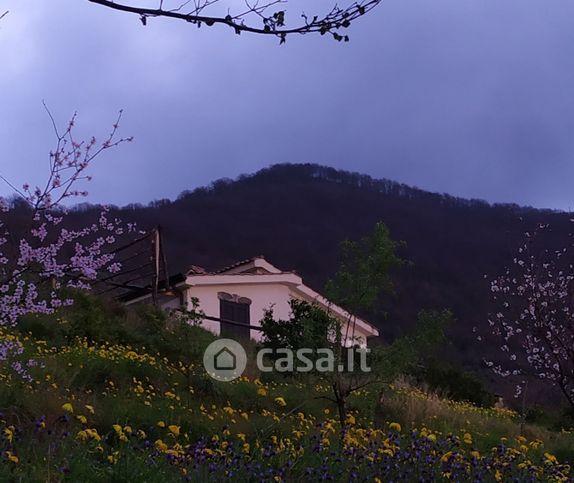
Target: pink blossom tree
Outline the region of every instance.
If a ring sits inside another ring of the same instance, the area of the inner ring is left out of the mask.
[[[549,249],[542,235],[550,233],[550,227],[546,224],[538,226],[533,232],[527,232],[525,242],[519,247],[511,268],[491,282],[491,291],[498,310],[488,318],[492,334],[499,340],[502,358],[500,362],[485,361],[495,373],[503,377],[516,376],[520,382],[516,387],[516,397],[520,395],[528,378],[533,378],[559,388],[570,405],[574,408],[574,295],[573,244],[571,239],[559,249]]]
[[[63,132],[59,132],[50,114],[57,140],[55,148],[49,154],[47,179],[43,185],[33,187],[26,182],[19,188],[0,174],[0,178],[10,186],[16,195],[10,200],[0,197],[0,326],[15,326],[21,316],[28,314],[49,314],[73,301],[69,296],[69,289],[88,290],[102,273],[117,273],[121,268],[113,253],[113,247],[119,240],[134,231],[134,226],[109,217],[108,208],[102,208],[98,220],[79,229],[66,228],[66,202],[74,198],[87,196],[87,191],[79,189],[81,184],[91,179],[87,172],[93,160],[102,153],[132,139],[118,137],[117,133],[121,116],[121,112],[108,135],[100,143],[93,137],[86,141],[77,141],[74,135],[75,114]],[[21,352],[21,346],[13,341],[0,341],[0,364]],[[17,362],[12,362],[12,368],[24,375],[25,369]]]

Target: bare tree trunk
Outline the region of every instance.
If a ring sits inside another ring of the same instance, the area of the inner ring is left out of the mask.
[[[339,385],[338,381],[333,383],[333,390],[337,406],[338,412],[341,428],[343,431],[346,427],[347,421],[347,413],[346,396],[341,389]]]

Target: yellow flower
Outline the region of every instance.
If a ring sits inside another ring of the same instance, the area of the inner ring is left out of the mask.
[[[123,434],[122,433],[122,427],[120,425],[116,424],[115,424],[112,426],[115,432],[119,435]]]
[[[4,434],[6,438],[9,442],[12,442],[14,434],[14,427],[12,426],[7,427],[9,428],[4,429]]]
[[[165,452],[168,448],[168,447],[161,439],[157,439],[154,444],[156,448],[160,451]]]
[[[174,425],[169,425],[168,428],[171,433],[175,436],[179,436],[180,432],[180,426]]]
[[[394,431],[400,432],[401,430],[402,429],[400,424],[395,422],[391,422],[393,423],[390,423],[389,428],[392,430],[396,430]]]
[[[107,461],[112,464],[113,464],[117,463],[119,454],[117,451],[112,454],[108,456],[107,457]]]
[[[260,396],[266,396],[267,394],[267,392],[265,388],[261,387],[257,390],[257,394]]]
[[[64,403],[61,408],[65,411],[71,413],[75,412],[74,411],[73,407],[71,403]]]
[[[480,453],[477,451],[471,451],[471,456],[476,459],[479,459],[480,457]]]
[[[101,441],[101,438],[96,429],[93,429],[87,428],[85,431],[88,436],[89,437],[97,441]]]
[[[553,455],[545,451],[544,456],[546,460],[547,461],[553,464],[557,464],[558,463],[557,458]]]
[[[282,407],[286,406],[287,404],[284,398],[279,396],[274,399],[277,404]]]
[[[350,414],[348,416],[347,414],[346,422],[351,425],[354,425],[356,422],[356,420],[354,416]]]
[[[452,454],[452,451],[450,451],[446,453],[441,457],[441,462],[448,462],[449,459]]]
[[[9,461],[15,464],[18,464],[19,462],[19,458],[14,454],[10,451],[6,451],[6,455]]]
[[[90,405],[85,405],[86,410],[87,409],[90,414],[94,414],[95,412],[94,407]]]
[[[503,481],[502,480],[502,473],[498,470],[496,470],[495,474],[495,478],[497,482]]]
[[[157,424],[158,427],[165,428],[166,426],[165,422],[163,421],[159,421]]]
[[[82,415],[78,415],[77,417],[76,415],[77,420],[81,422],[82,424],[86,424],[87,423],[87,419],[86,417]]]
[[[535,449],[543,445],[542,441],[537,439],[538,440],[534,440],[529,443],[530,446]]]
[[[464,443],[468,444],[472,444],[473,443],[472,436],[470,433],[465,433],[463,439]]]

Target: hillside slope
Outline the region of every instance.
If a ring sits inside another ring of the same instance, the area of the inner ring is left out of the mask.
[[[207,187],[184,193],[175,201],[159,200],[147,206],[133,205],[113,210],[121,217],[147,228],[161,222],[166,238],[170,272],[183,271],[192,264],[215,268],[261,253],[279,268],[299,271],[307,283],[319,290],[336,269],[338,262],[338,245],[344,238],[355,238],[367,235],[377,221],[387,223],[393,239],[406,241],[402,256],[413,262],[413,266],[396,273],[396,295],[382,300],[377,312],[362,314],[381,329],[382,339],[389,340],[409,330],[420,308],[451,308],[459,322],[452,329],[452,345],[448,356],[470,369],[479,368],[485,349],[476,345],[471,327],[485,327],[490,300],[488,278],[501,272],[508,264],[525,231],[542,222],[553,222],[555,242],[559,243],[569,228],[569,217],[563,213],[521,207],[514,205],[492,205],[480,200],[468,200],[424,191],[386,180],[374,180],[368,176],[308,164],[304,165],[276,165],[249,176],[243,176],[236,180],[220,180]],[[84,206],[76,215],[86,217],[94,209]]]

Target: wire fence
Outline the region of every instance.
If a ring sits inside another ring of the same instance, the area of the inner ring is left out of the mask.
[[[160,289],[168,289],[170,285],[170,277],[167,265],[167,258],[165,252],[163,235],[161,225],[157,227],[140,237],[116,248],[111,253],[115,256],[115,260],[120,264],[121,268],[118,272],[102,275],[95,283],[95,294],[104,295],[118,299],[122,299],[129,295],[140,294],[151,294],[154,303],[156,303]]]

